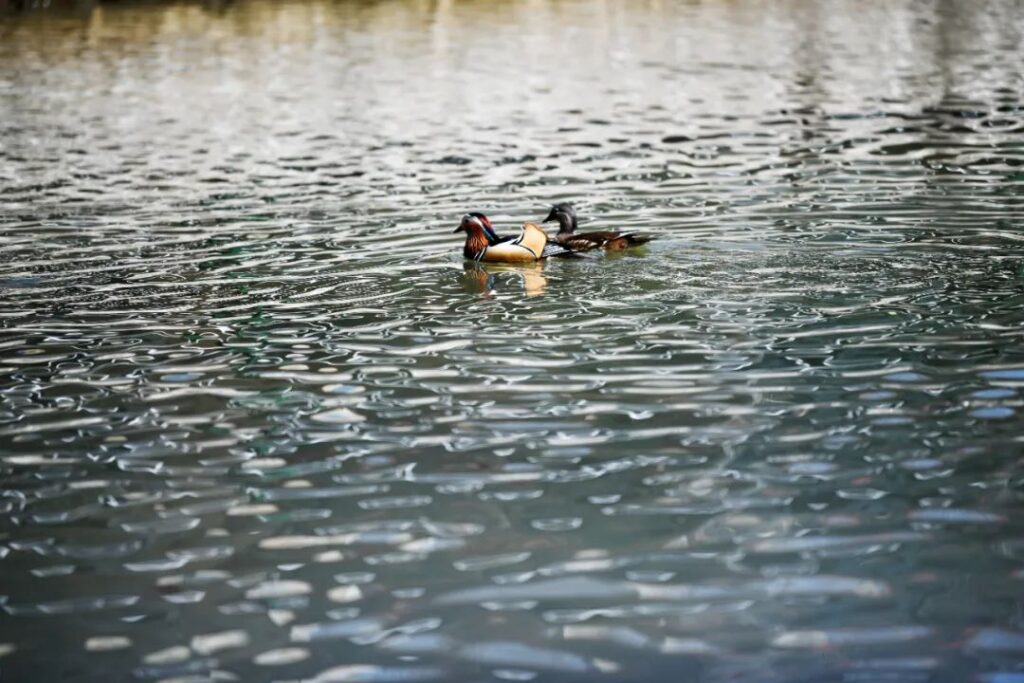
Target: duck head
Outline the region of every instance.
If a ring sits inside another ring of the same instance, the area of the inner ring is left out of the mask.
[[[463,216],[454,233],[465,232],[467,237],[462,251],[465,258],[475,260],[482,258],[486,251],[497,239],[487,217],[479,213],[468,213]]]
[[[492,244],[498,241],[498,237],[489,219],[484,214],[477,212],[472,212],[464,215],[461,220],[459,226],[454,231],[455,233],[464,232],[471,235],[476,230],[480,230],[487,238],[488,242]]]
[[[544,223],[555,221],[559,222],[559,233],[564,234],[573,232],[577,227],[577,216],[575,210],[571,204],[567,203],[560,203],[552,206],[548,216],[544,219]]]

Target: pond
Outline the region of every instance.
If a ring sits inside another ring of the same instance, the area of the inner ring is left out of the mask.
[[[6,680],[281,681],[696,681],[717,683],[1024,681],[1024,76],[1024,12],[1014,0],[699,2],[600,0],[272,2],[228,3],[0,3],[0,553],[0,671]],[[464,265],[457,225],[463,212],[482,211],[506,234],[563,200],[576,204],[583,229],[634,229],[657,237],[643,248],[519,267]]]

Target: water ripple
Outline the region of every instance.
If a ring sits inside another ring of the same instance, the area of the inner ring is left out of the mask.
[[[1024,539],[1021,523],[1022,303],[1020,13],[1014,1],[926,3],[712,3],[276,3],[254,0],[230,4],[0,3],[0,574],[0,656],[11,679],[68,679],[120,670],[142,680],[422,681],[615,679],[785,682],[819,680],[1016,681],[1023,644],[1018,612]],[[657,235],[645,249],[525,266],[463,264],[452,228],[465,210],[484,210],[505,233],[563,199],[577,203],[583,229],[621,228]]]

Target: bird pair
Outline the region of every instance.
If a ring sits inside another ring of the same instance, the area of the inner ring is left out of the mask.
[[[572,204],[562,203],[553,206],[544,223],[558,221],[559,230],[553,241],[548,236],[536,223],[527,222],[518,236],[499,237],[489,220],[484,214],[475,212],[464,215],[458,228],[454,232],[467,232],[463,252],[464,258],[476,261],[499,262],[529,262],[553,256],[564,256],[594,249],[620,250],[644,244],[651,240],[651,236],[634,233],[620,233],[616,231],[599,231],[576,234],[577,216]]]

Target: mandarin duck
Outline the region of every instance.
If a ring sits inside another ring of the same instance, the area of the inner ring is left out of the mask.
[[[547,234],[534,223],[525,223],[519,235],[501,237],[495,232],[489,219],[483,214],[474,212],[463,215],[459,226],[454,232],[467,232],[463,250],[464,257],[473,261],[516,263],[537,261],[551,256],[564,256],[574,253],[571,248],[562,244],[550,243]]]
[[[653,236],[635,233],[621,233],[617,231],[600,231],[580,233],[574,232],[578,228],[576,211],[570,203],[560,203],[554,205],[545,219],[544,223],[555,221],[559,222],[559,230],[555,237],[555,242],[574,251],[583,251],[600,248],[608,250],[620,250],[642,245],[652,240]]]

